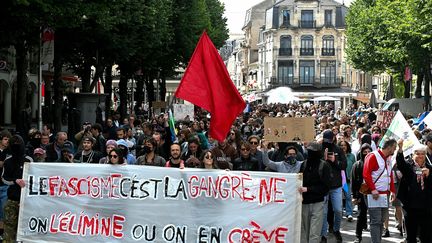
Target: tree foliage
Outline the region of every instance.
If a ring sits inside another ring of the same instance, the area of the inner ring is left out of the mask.
[[[228,37],[226,20],[223,16],[224,6],[219,0],[126,0],[122,1],[102,0],[83,1],[71,0],[5,0],[0,11],[0,48],[12,45],[18,50],[20,44],[25,44],[24,57],[34,48],[38,49],[40,28],[49,26],[55,30],[55,74],[52,83],[54,94],[54,114],[59,114],[63,95],[61,75],[62,70],[70,69],[82,79],[81,92],[91,92],[97,81],[100,79],[110,97],[112,91],[110,75],[105,75],[113,65],[117,65],[120,71],[120,110],[123,116],[127,114],[128,90],[128,81],[133,78],[137,81],[138,89],[136,93],[138,107],[143,101],[143,89],[145,85],[150,101],[155,100],[153,80],[157,80],[161,98],[165,97],[165,79],[174,75],[177,67],[185,67],[191,56],[200,35],[206,29],[217,47],[222,46]],[[60,117],[56,117],[55,128],[60,129]],[[24,66],[17,73],[27,73]],[[110,98],[107,98],[107,106],[110,107]]]
[[[425,95],[428,96],[429,85],[428,83],[430,79],[429,65],[431,61],[431,18],[430,14],[432,9],[431,1],[415,0],[357,0],[351,5],[347,18],[347,52],[348,58],[355,68],[374,73],[386,72],[398,77],[405,87],[404,97],[409,97],[409,84],[403,81],[403,73],[407,65],[418,75],[425,78],[427,85],[425,85]],[[417,85],[417,89],[421,87],[422,78]]]

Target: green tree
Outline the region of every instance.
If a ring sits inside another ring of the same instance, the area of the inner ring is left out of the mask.
[[[417,85],[418,89],[421,87],[421,83],[424,76],[427,83],[430,79],[430,75],[427,71],[431,59],[429,45],[431,39],[427,35],[428,31],[423,27],[429,25],[430,17],[425,9],[430,9],[430,4],[420,0],[408,0],[404,1],[400,0],[378,0],[374,1],[370,0],[357,0],[351,6],[347,18],[347,43],[348,47],[347,50],[348,58],[355,68],[361,69],[368,72],[377,73],[385,71],[398,78],[400,84],[404,86],[404,97],[410,97],[410,86],[409,82],[404,82],[404,71],[406,66],[409,66],[419,77]],[[425,84],[425,95],[429,96],[429,83]],[[417,97],[422,91],[416,90]]]
[[[29,126],[25,117],[24,109],[29,102],[27,93],[28,87],[28,82],[27,73],[29,68],[28,63],[28,53],[37,50],[39,41],[40,31],[41,24],[45,22],[44,16],[48,13],[48,6],[44,1],[32,0],[23,0],[19,1],[7,0],[2,2],[2,6],[0,9],[0,47],[6,47],[13,46],[15,50],[15,61],[17,73],[15,85],[17,92],[14,98],[16,106],[15,109],[19,112],[13,112],[16,129],[22,134],[27,134]]]

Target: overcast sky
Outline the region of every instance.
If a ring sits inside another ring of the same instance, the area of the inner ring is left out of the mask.
[[[227,22],[230,33],[242,33],[241,28],[243,27],[246,10],[250,8],[258,3],[264,1],[262,0],[219,0],[225,4],[225,16],[226,16],[228,20]],[[345,4],[349,5],[353,0],[345,0]],[[342,0],[341,0],[337,0],[335,1],[342,2]]]

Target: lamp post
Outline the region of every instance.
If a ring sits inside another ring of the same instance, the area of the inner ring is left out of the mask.
[[[40,27],[39,40],[39,45],[38,68],[38,115],[38,126],[39,131],[42,131],[43,126],[42,125],[42,82],[42,62],[41,64],[42,58],[42,27]]]

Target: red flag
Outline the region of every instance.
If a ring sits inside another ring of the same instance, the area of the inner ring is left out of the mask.
[[[213,43],[205,31],[201,37],[191,58],[184,75],[176,91],[175,96],[188,101],[198,106],[203,108],[211,113],[210,128],[210,136],[219,141],[223,141],[228,133],[233,122],[236,118],[244,109],[246,105],[230,78],[226,67]]]
[[[412,75],[410,67],[408,65],[405,67],[404,80],[406,82],[412,80]]]

